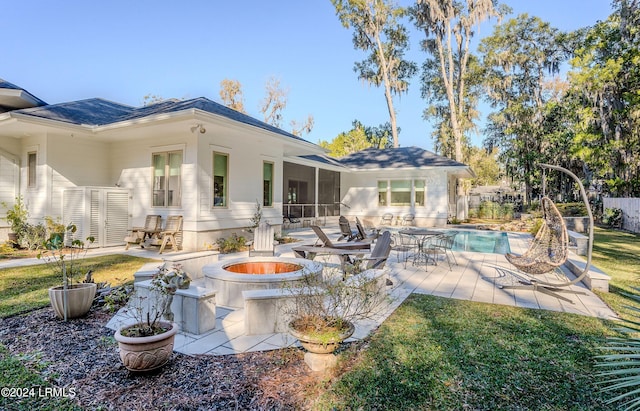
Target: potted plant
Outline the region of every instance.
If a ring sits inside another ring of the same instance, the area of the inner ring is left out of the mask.
[[[165,263],[159,269],[152,279],[150,287],[143,292],[140,286],[129,302],[127,310],[134,319],[134,323],[125,326],[116,331],[114,337],[118,341],[120,357],[123,364],[129,370],[138,372],[154,370],[163,366],[168,362],[172,354],[177,325],[173,321],[174,316],[171,309],[171,305],[175,292],[180,288],[189,288],[190,278],[182,269],[180,265],[175,264],[169,269]]]
[[[88,245],[94,241],[94,237],[88,237],[84,241],[75,238],[67,248],[59,237],[51,237],[42,244],[42,248],[37,256],[45,262],[62,280],[62,285],[49,288],[49,296],[52,307],[58,317],[65,320],[82,316],[89,311],[96,293],[97,285],[93,283],[74,283],[74,278],[82,275],[78,260],[86,255]],[[74,224],[68,224],[64,230],[74,234],[78,230]]]
[[[314,371],[324,370],[335,363],[334,351],[353,334],[355,329],[354,322],[361,319],[370,318],[386,306],[383,302],[387,301],[385,278],[383,270],[370,270],[362,271],[356,267],[350,265],[349,270],[352,274],[344,281],[342,270],[332,267],[325,267],[323,276],[305,276],[300,282],[285,285],[286,292],[293,296],[291,304],[285,311],[289,319],[288,328],[291,335],[298,339],[307,352],[304,359]]]
[[[6,214],[5,219],[10,226],[11,231],[8,235],[9,240],[15,248],[19,246],[19,233],[21,233],[23,228],[27,222],[28,215],[28,211],[25,207],[21,197],[16,197],[14,205],[10,207],[5,201],[0,204],[6,209]]]

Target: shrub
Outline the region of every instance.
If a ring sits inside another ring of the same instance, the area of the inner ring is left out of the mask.
[[[232,253],[246,250],[246,240],[243,236],[238,236],[234,233],[228,238],[221,238],[217,240],[218,248],[221,253]]]
[[[578,203],[557,203],[556,205],[558,209],[563,216],[568,217],[583,216],[588,215],[585,204],[582,202]]]
[[[530,227],[529,232],[531,235],[536,236],[536,235],[542,226],[543,221],[541,218],[537,218],[533,220],[533,225]]]
[[[46,229],[44,225],[40,223],[36,225],[28,223],[24,223],[18,237],[20,246],[27,249],[32,250],[38,249],[42,246],[46,239]]]
[[[477,218],[497,219],[508,220],[513,218],[514,210],[514,204],[510,203],[506,203],[501,205],[498,203],[490,201],[482,201],[477,211]]]
[[[622,209],[616,208],[606,208],[603,213],[602,218],[602,223],[610,227],[614,227],[621,228],[622,224],[623,213]]]

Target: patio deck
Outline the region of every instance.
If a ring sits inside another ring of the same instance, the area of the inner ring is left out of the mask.
[[[350,340],[364,338],[383,321],[412,293],[417,293],[478,302],[572,313],[609,319],[617,318],[614,312],[582,284],[573,285],[571,289],[583,292],[587,295],[566,294],[575,304],[568,303],[542,293],[526,290],[503,290],[494,285],[500,275],[496,267],[510,269],[510,265],[502,254],[455,252],[458,264],[450,270],[446,263],[442,262],[436,266],[430,264],[425,272],[425,266],[413,266],[408,264],[406,269],[398,262],[396,253],[392,251],[386,266],[389,278],[393,283],[389,290],[392,301],[384,312],[372,320],[363,321],[356,324],[356,331]],[[177,334],[174,349],[180,353],[220,355],[277,349],[299,344],[287,333],[279,333],[259,335],[244,335],[244,310],[232,310],[217,306],[215,329],[202,335],[183,333]],[[515,254],[526,250],[528,234],[509,233],[510,247]],[[294,230],[290,235],[311,243],[317,238],[311,229]],[[290,249],[294,244],[277,246],[276,254],[283,256],[294,256]],[[333,238],[340,235],[339,227],[324,227],[323,230]],[[150,254],[145,250],[130,249],[127,253],[152,257],[158,253]],[[117,314],[107,326],[115,329],[120,320]],[[239,257],[237,253],[229,256],[220,255],[221,259]]]

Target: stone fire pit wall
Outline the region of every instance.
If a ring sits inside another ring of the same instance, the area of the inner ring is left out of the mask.
[[[322,275],[323,266],[318,262],[305,259],[278,257],[247,257],[235,259],[224,260],[203,266],[202,271],[204,275],[206,287],[216,291],[216,305],[236,309],[244,308],[244,302],[243,291],[255,290],[280,289],[286,284],[294,284],[299,281],[306,275],[311,275],[315,276]],[[250,262],[262,262],[269,263],[276,262],[294,264],[302,267],[298,270],[286,273],[272,274],[244,274],[236,273],[226,270],[225,267]]]

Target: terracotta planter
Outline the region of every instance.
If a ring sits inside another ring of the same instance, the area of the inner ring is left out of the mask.
[[[122,335],[120,329],[115,333],[114,338],[118,341],[120,356],[124,366],[131,371],[150,371],[161,367],[166,364],[172,355],[175,335],[177,332],[177,327],[176,323],[160,322],[165,327],[172,327],[166,332],[161,334],[145,337],[127,337]]]
[[[75,318],[85,315],[89,310],[93,302],[96,293],[97,285],[94,283],[82,283],[78,284],[74,284],[66,289],[67,299],[67,318]],[[64,319],[65,291],[62,286],[49,288],[49,293],[50,301],[55,313],[59,318]]]
[[[292,325],[293,321],[288,325],[290,334],[299,340],[301,344],[308,352],[316,354],[326,354],[333,353],[338,348],[341,343],[353,334],[355,329],[353,324],[349,322],[345,322],[346,328],[337,336],[328,340],[319,338],[316,336],[311,336],[297,330]]]

